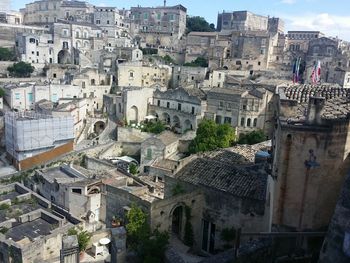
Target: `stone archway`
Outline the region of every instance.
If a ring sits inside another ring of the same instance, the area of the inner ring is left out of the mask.
[[[193,130],[193,126],[190,120],[186,119],[188,120],[185,120],[184,125],[184,129],[187,130]]]
[[[169,125],[171,120],[170,117],[171,116],[167,113],[165,111],[162,115],[162,119],[165,123]]]
[[[172,233],[176,235],[181,239],[182,235],[183,223],[184,220],[183,219],[185,215],[184,207],[181,205],[180,205],[176,207],[175,208],[172,212],[171,217],[171,223],[172,221],[171,229]]]
[[[173,126],[177,128],[181,128],[180,120],[178,116],[174,115],[176,116],[173,116]]]
[[[135,105],[131,107],[129,113],[129,122],[132,123],[138,123],[138,109]]]
[[[101,121],[97,121],[94,125],[94,133],[98,135],[100,135],[103,131],[105,128],[105,122]]]
[[[67,51],[69,50],[62,50],[58,53],[57,58],[57,63],[60,64],[71,64],[71,57],[69,52]]]

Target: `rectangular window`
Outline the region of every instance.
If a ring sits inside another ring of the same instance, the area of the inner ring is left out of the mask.
[[[157,106],[160,106],[160,100],[157,100]]]
[[[194,114],[195,114],[195,107],[192,107],[191,113]]]
[[[157,19],[160,20],[161,18],[161,13],[158,13],[157,15]]]
[[[148,13],[144,13],[144,19],[148,19]]]
[[[20,99],[20,93],[15,93],[15,99],[18,100]]]
[[[147,156],[146,154],[147,159],[151,160],[152,158],[152,150],[153,149],[149,148],[147,150]]]
[[[82,194],[82,189],[78,188],[73,188],[72,191],[73,193]]]
[[[54,93],[52,96],[52,100],[53,102],[57,102],[58,100],[58,95]]]
[[[219,103],[219,109],[222,109],[224,107],[224,103],[225,102],[221,101]]]
[[[224,119],[224,123],[226,123],[231,124],[232,120],[230,117],[225,117]]]
[[[167,102],[167,108],[170,108],[170,102]]]
[[[29,102],[33,102],[33,94],[32,93],[28,93],[28,100]]]
[[[182,106],[179,102],[178,104],[178,110],[181,111],[181,106]]]

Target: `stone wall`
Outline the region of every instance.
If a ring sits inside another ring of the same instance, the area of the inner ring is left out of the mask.
[[[297,229],[319,229],[328,225],[332,216],[344,178],[350,166],[349,158],[347,157],[350,152],[350,145],[347,143],[349,139],[349,124],[347,120],[342,123],[332,123],[329,121],[321,126],[317,125],[302,125],[298,126],[280,122],[275,134],[275,140],[273,141],[274,155],[274,164],[273,169],[276,180],[273,223],[277,225],[282,225]]]

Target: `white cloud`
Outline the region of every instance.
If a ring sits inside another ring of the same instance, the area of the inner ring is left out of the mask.
[[[286,21],[286,30],[311,30],[320,31],[324,33],[329,36],[333,36],[333,37],[337,36],[345,40],[350,41],[350,16],[342,16],[334,15],[327,13],[313,14],[315,13],[308,13],[308,14],[292,16],[288,15],[280,15],[280,17]]]
[[[296,0],[282,0],[281,3],[286,4],[295,4],[296,2]]]

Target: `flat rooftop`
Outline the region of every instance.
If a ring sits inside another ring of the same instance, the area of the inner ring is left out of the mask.
[[[73,169],[67,165],[63,165],[63,166],[56,167],[40,171],[42,175],[45,179],[51,183],[52,183],[56,180],[57,181],[69,180],[74,181],[86,179],[87,177],[82,174],[78,171],[74,169]]]
[[[52,224],[41,218],[39,218],[30,222],[22,223],[18,223],[7,231],[6,236],[6,238],[10,238],[14,241],[17,242],[27,237],[31,241],[41,236],[46,236],[50,234],[52,230],[53,230],[58,227],[57,225],[53,224]]]

